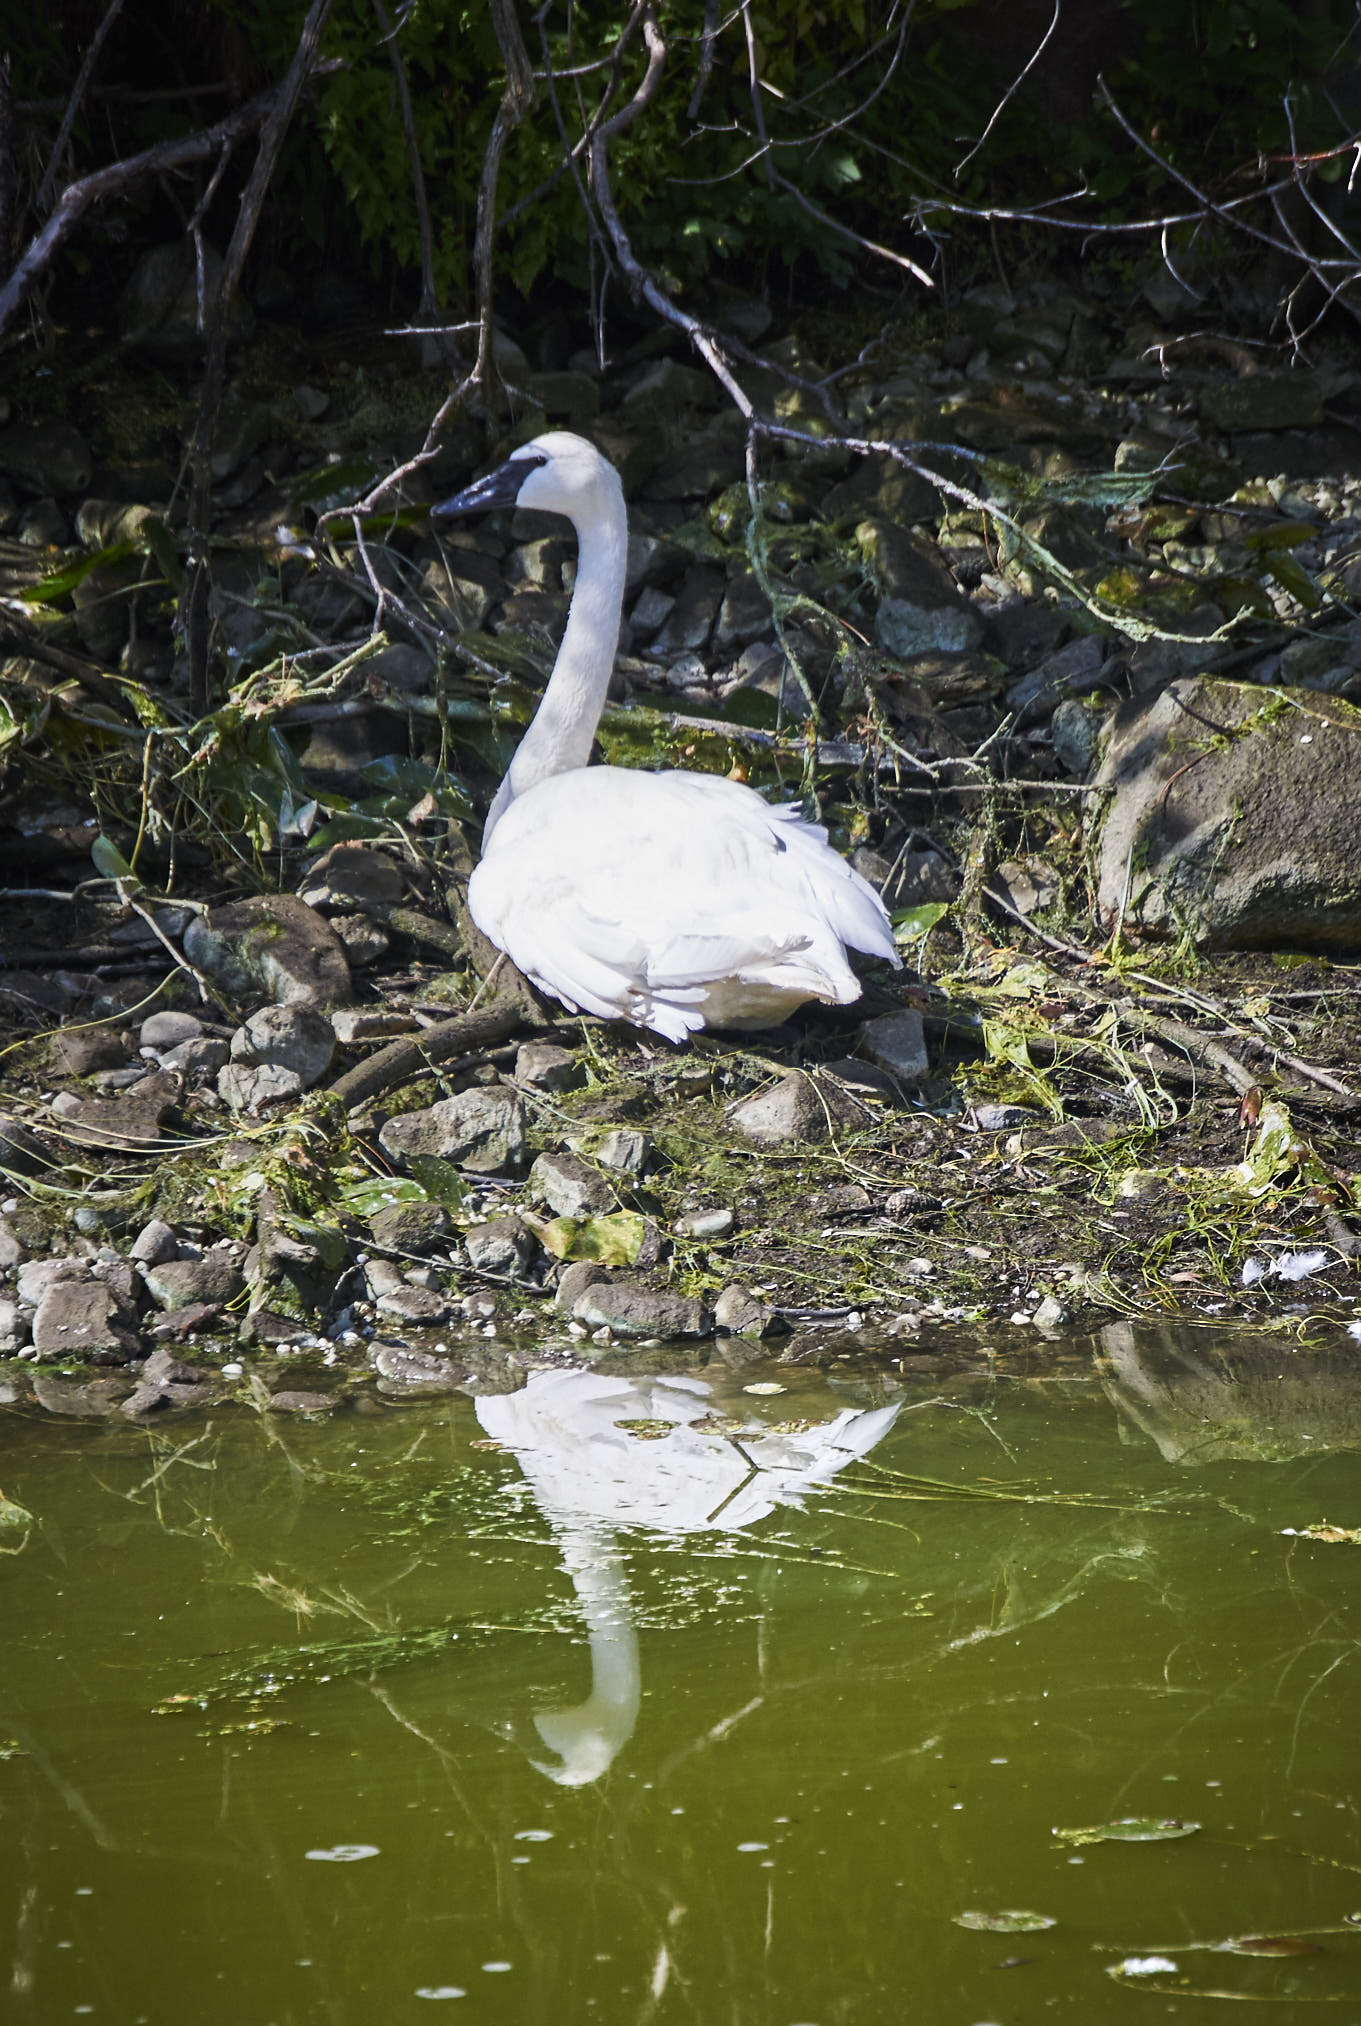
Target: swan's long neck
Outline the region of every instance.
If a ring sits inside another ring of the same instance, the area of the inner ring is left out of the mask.
[[[484,828],[484,841],[509,803],[545,777],[586,766],[608,689],[617,646],[627,561],[627,516],[617,476],[609,467],[590,498],[572,518],[578,538],[577,574],[566,627],[548,687],[494,800]]]

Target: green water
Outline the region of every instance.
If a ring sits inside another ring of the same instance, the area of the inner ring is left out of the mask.
[[[612,1401],[559,1392],[395,1404],[368,1398],[322,1425],[231,1409],[147,1431],[1,1411],[0,1598],[0,2019],[22,2026],[86,2017],[120,2026],[385,2026],[446,2016],[480,2022],[704,2022],[704,2026],[866,2026],[1218,2018],[1240,1998],[1267,2020],[1361,2023],[1361,1756],[1360,1547],[1282,1530],[1361,1525],[1356,1346],[1240,1357],[1233,1338],[1179,1340],[1115,1330],[1100,1349],[1022,1371],[866,1380],[714,1364],[679,1388],[640,1382]],[[1201,1825],[1164,1840],[1075,1842],[1055,1835],[1127,1817]],[[973,1931],[957,1917],[1021,1909],[1055,1923],[1035,1932]],[[1211,1946],[1270,1937],[1270,1955]]]

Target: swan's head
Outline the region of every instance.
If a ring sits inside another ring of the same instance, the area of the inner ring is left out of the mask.
[[[434,516],[466,515],[514,505],[563,515],[579,526],[591,523],[612,512],[622,511],[622,491],[616,469],[589,441],[568,431],[552,431],[535,438],[515,450],[506,462],[431,510]]]

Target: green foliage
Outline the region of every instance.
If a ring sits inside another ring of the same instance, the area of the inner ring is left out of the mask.
[[[957,234],[962,229],[930,201],[1033,205],[1082,187],[1097,215],[1114,218],[1185,203],[1185,191],[1096,104],[1080,109],[1096,74],[1064,20],[1033,75],[999,111],[1000,100],[1029,51],[1004,42],[1001,0],[918,0],[899,50],[900,13],[883,0],[752,0],[750,51],[741,10],[720,10],[703,82],[706,0],[666,0],[657,9],[668,55],[655,100],[610,146],[611,174],[621,217],[640,258],[676,289],[721,264],[752,280],[801,265],[843,285],[860,255],[842,226],[906,252],[920,218]],[[1127,0],[1112,14],[1103,70],[1124,113],[1168,163],[1200,186],[1243,193],[1243,173],[1289,148],[1288,92],[1300,148],[1326,148],[1342,137],[1322,79],[1355,18],[1354,0],[1324,0],[1307,12],[1287,0]],[[342,65],[319,81],[288,144],[274,194],[285,254],[310,240],[329,257],[356,236],[375,269],[416,271],[421,247],[394,67],[370,0],[335,0],[323,51]],[[612,64],[628,13],[613,0],[556,0],[545,10],[519,9],[528,55],[540,77],[537,101],[509,142],[500,171],[498,271],[524,293],[547,277],[584,291],[593,259],[582,203],[586,158],[563,174],[563,133],[574,143],[605,101],[616,111],[641,83],[647,54],[638,34]],[[467,305],[479,180],[505,73],[485,0],[410,0],[389,8],[408,81],[431,216],[437,288],[451,310]],[[210,0],[202,11],[204,60],[256,84],[282,74],[295,46],[306,0]],[[15,14],[16,88],[56,106],[70,87],[80,49],[32,20],[19,35],[17,0],[0,0],[0,32]],[[140,143],[192,125],[197,111],[159,94],[127,118]],[[158,0],[131,0],[120,33],[134,49],[138,15]],[[1053,94],[1060,82],[1080,112],[1055,118]],[[753,107],[751,59],[763,82]],[[542,81],[546,56],[557,78],[551,90]]]

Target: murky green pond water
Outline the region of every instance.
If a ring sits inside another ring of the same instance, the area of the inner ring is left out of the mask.
[[[319,1426],[237,1410],[152,1431],[0,1415],[0,1654],[0,2016],[18,2026],[87,2017],[127,2026],[361,2026],[430,2020],[810,2026],[1221,2018],[1227,2001],[1259,2000],[1258,2017],[1361,2023],[1361,1545],[1301,1531],[1361,1526],[1357,1347],[1242,1356],[1233,1338],[1116,1331],[1099,1366],[1071,1358],[1046,1377],[904,1376],[900,1385],[712,1363],[700,1376],[541,1373],[519,1394],[361,1407]]]

